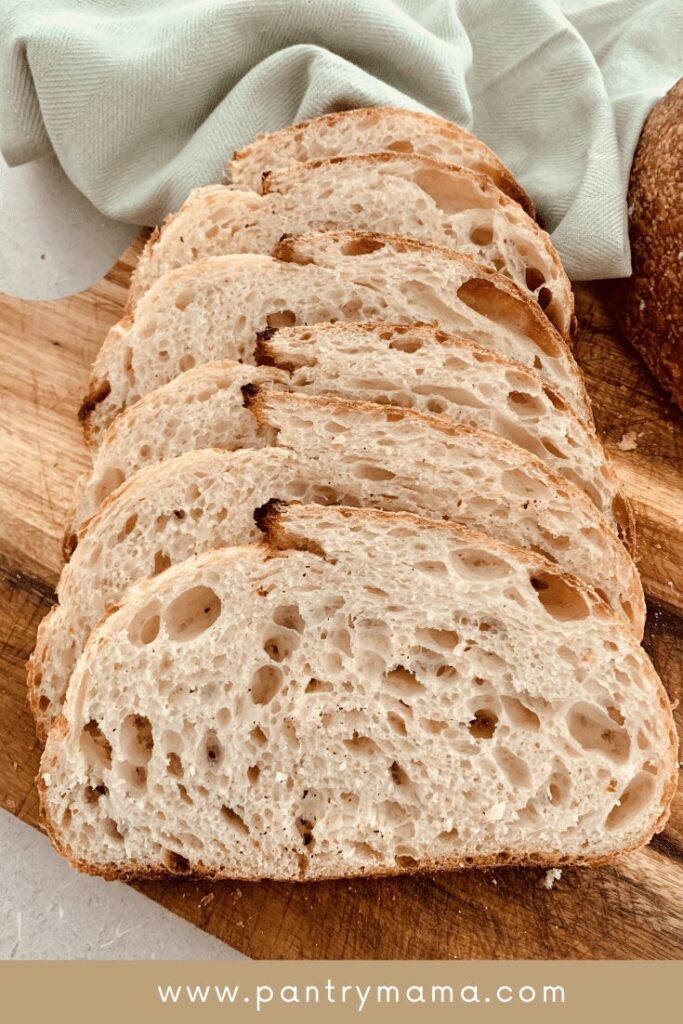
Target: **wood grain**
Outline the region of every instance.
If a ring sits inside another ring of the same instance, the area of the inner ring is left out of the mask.
[[[683,799],[679,792],[667,830],[646,849],[602,870],[567,870],[550,893],[542,885],[543,872],[514,870],[314,884],[146,883],[138,886],[144,893],[251,956],[262,958],[674,958],[683,958]],[[140,241],[130,248],[106,277],[84,293],[59,302],[31,303],[0,296],[0,354],[5,371],[0,386],[3,434],[0,469],[0,804],[33,825],[38,825],[38,803],[34,782],[40,754],[26,702],[24,664],[33,646],[37,624],[52,603],[60,566],[60,543],[76,479],[87,463],[75,416],[93,358],[107,330],[121,316],[130,269],[140,249]],[[639,562],[648,598],[649,616],[645,644],[674,702],[683,697],[683,435],[680,412],[667,401],[637,357],[627,350],[616,335],[607,296],[614,298],[614,286],[597,283],[576,288],[580,328],[576,353],[585,371],[598,425],[636,512],[639,530]],[[628,432],[635,432],[636,450],[621,451],[619,443]]]

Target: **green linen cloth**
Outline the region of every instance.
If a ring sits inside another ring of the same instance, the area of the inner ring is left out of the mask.
[[[192,187],[220,179],[228,155],[260,133],[333,110],[372,104],[398,105],[439,113],[473,130],[494,148],[532,195],[573,278],[619,276],[629,272],[625,193],[629,166],[642,121],[652,105],[680,75],[683,52],[683,3],[679,0],[612,0],[606,3],[540,0],[161,0],[0,0],[0,151],[11,166],[53,150],[70,179],[105,215],[135,223],[154,223],[179,206]]]

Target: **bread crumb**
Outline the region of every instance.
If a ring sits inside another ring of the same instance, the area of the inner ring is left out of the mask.
[[[211,892],[201,898],[198,905],[200,907],[206,907],[215,900],[215,894]]]
[[[543,884],[546,890],[550,890],[553,888],[555,881],[559,881],[562,875],[562,870],[557,868],[550,868],[546,873],[543,879]]]
[[[645,305],[645,300],[641,299],[639,305],[639,311],[642,312],[644,311],[646,304]]]
[[[287,775],[282,772],[276,772],[276,782],[281,784],[287,782]]]
[[[625,452],[635,450],[637,447],[637,436],[635,431],[631,430],[624,433],[617,445],[618,449]]]

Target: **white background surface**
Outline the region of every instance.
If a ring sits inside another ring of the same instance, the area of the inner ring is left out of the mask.
[[[78,874],[54,852],[46,837],[4,811],[0,811],[0,959],[237,959],[242,955],[126,886]],[[69,183],[54,160],[42,160],[13,170],[0,165],[0,292],[32,299],[54,299],[85,289],[106,272],[137,233],[138,228],[114,223],[97,212]]]

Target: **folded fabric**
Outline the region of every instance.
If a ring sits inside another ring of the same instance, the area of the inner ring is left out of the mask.
[[[228,155],[260,133],[333,110],[378,103],[432,111],[473,130],[501,156],[532,197],[573,279],[623,276],[630,272],[626,208],[628,171],[642,123],[651,106],[683,72],[683,4],[678,0],[612,0],[606,3],[539,0],[217,0],[0,0],[0,150],[11,166],[54,151],[72,182],[106,215],[134,223],[155,223],[181,204],[191,188],[220,179]]]

